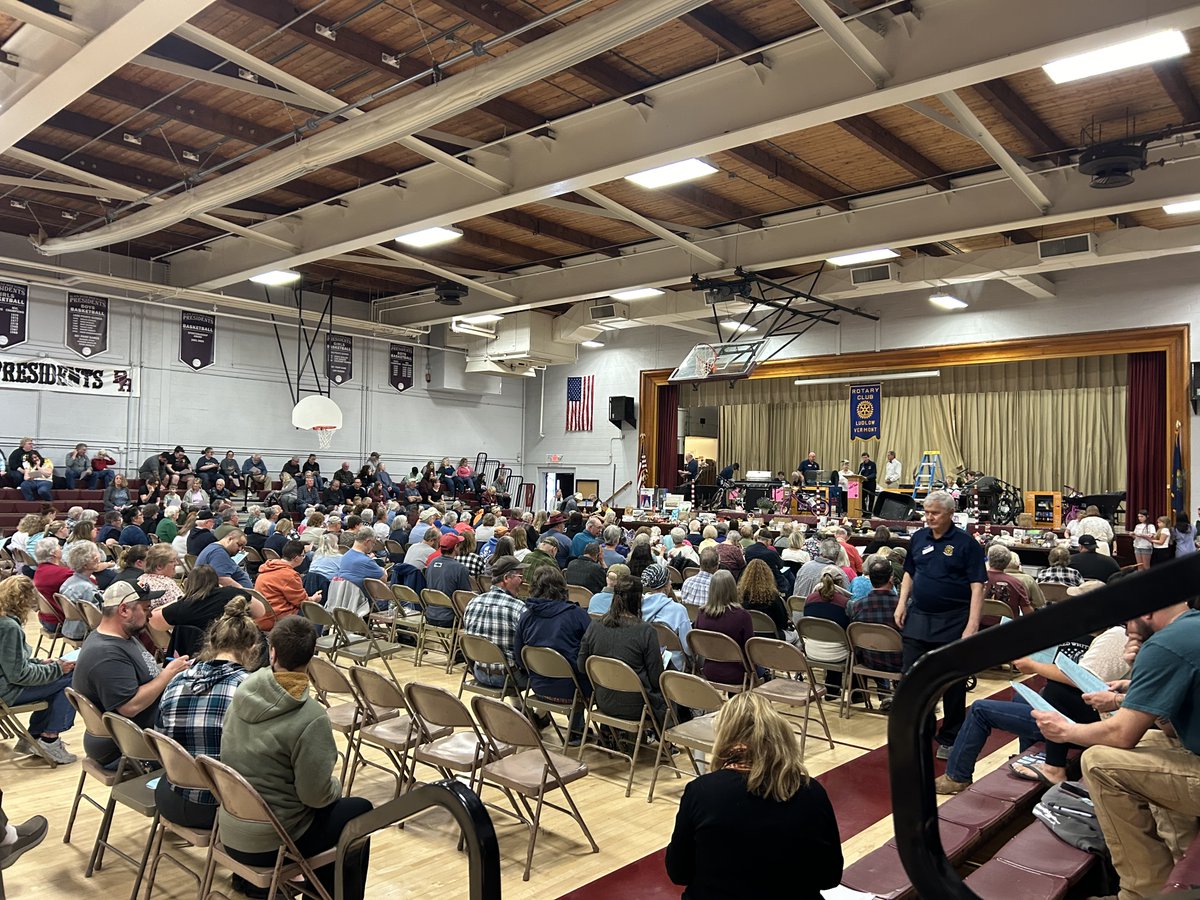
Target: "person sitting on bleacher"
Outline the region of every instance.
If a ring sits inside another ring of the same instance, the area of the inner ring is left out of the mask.
[[[192,463],[181,445],[177,445],[171,455],[166,462],[166,472],[173,480],[182,483],[194,475]]]
[[[250,490],[265,490],[269,485],[269,475],[267,466],[260,453],[255,452],[242,463],[241,471],[248,497]]]
[[[64,457],[64,474],[67,490],[74,490],[79,482],[87,483],[90,479],[92,472],[91,462],[86,443],[78,443],[73,450]]]
[[[43,458],[37,450],[30,450],[25,456],[25,460],[22,467],[22,480],[20,484],[20,491],[26,502],[33,502],[38,499],[48,502],[52,500],[52,491],[54,466],[51,460]]]
[[[117,473],[111,467],[116,464],[116,459],[105,449],[101,449],[91,458],[91,466],[92,470],[88,484],[90,489],[102,489],[107,487]]]
[[[1084,701],[1102,712],[1116,710],[1112,716],[1090,724],[1072,723],[1058,713],[1033,712],[1034,718],[1046,739],[1087,747],[1082,758],[1083,772],[1114,866],[1121,880],[1121,900],[1138,900],[1159,895],[1177,859],[1196,836],[1200,802],[1200,710],[1196,685],[1200,682],[1200,611],[1190,610],[1187,602],[1178,602],[1140,618],[1151,635],[1142,643],[1131,641],[1137,658],[1130,681],[1110,681],[1110,690],[1084,695]]]
[[[1010,767],[1018,777],[1056,784],[1068,779],[1066,768],[1069,744],[1039,730],[1034,711],[1023,699],[1017,697],[1010,701],[980,699],[973,702],[949,756],[946,774],[935,779],[935,791],[940,794],[956,794],[970,786],[976,762],[992,729],[997,728],[1018,735],[1022,753],[1031,745],[1044,738],[1046,742],[1045,762],[1041,765],[1013,762]],[[1123,656],[1126,639],[1126,626],[1114,626],[1093,639],[1090,634],[1059,644],[1058,651],[1103,680],[1109,681],[1124,677],[1129,667]],[[1045,677],[1046,684],[1041,693],[1045,699],[1077,721],[1096,722],[1098,714],[1083,701],[1081,693],[1056,665],[1023,658],[1014,662],[1014,666],[1023,674],[1037,674]]]
[[[316,483],[315,476],[311,474],[306,474],[303,483],[298,486],[295,495],[295,509],[303,510],[320,504],[320,493]]]
[[[131,492],[123,475],[118,472],[111,484],[106,489],[103,496],[103,503],[105,512],[121,512],[132,504]]]
[[[242,469],[236,459],[234,451],[228,450],[219,465],[219,475],[225,479],[228,488],[235,491],[241,489],[242,485]]]
[[[19,487],[23,479],[23,470],[28,454],[33,452],[34,442],[33,437],[23,437],[14,451],[9,455],[7,463],[7,471],[13,485]]]

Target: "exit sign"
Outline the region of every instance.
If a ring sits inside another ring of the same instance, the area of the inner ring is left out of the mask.
[[[562,455],[558,454],[546,454],[546,461],[549,463],[560,463],[562,460]]]

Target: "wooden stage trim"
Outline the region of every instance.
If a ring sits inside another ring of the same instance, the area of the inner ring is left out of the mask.
[[[749,379],[791,378],[860,373],[866,376],[913,369],[962,366],[1145,352],[1163,352],[1166,356],[1166,417],[1163,423],[1166,452],[1166,471],[1171,472],[1176,422],[1189,423],[1190,345],[1188,323],[1143,328],[1059,335],[970,344],[931,346],[819,356],[768,362],[758,366]],[[658,473],[657,445],[659,414],[659,388],[666,385],[673,369],[642,370],[640,382],[640,410],[648,472]],[[1190,459],[1190,429],[1184,426],[1181,430],[1182,459]],[[1170,508],[1169,488],[1164,487],[1163,508]]]

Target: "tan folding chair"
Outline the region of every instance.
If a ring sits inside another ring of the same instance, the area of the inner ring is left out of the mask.
[[[804,609],[807,601],[805,597],[793,595],[788,598],[787,603],[788,609],[794,622],[805,616]]]
[[[137,868],[130,900],[136,900],[146,869],[159,820],[154,791],[149,782],[163,776],[161,767],[146,775],[143,761],[152,761],[157,767],[158,759],[154,746],[145,738],[141,728],[128,719],[113,712],[103,713],[103,722],[122,753],[119,768],[131,775],[112,787],[85,875],[89,877],[102,866],[105,850],[110,850]],[[118,803],[152,820],[140,861],[109,842],[111,823]]]
[[[682,603],[687,613],[690,622],[694,626],[703,607],[693,603]]]
[[[347,740],[347,750],[342,755],[343,763],[339,780],[344,789],[351,759],[357,751],[355,735],[360,723],[360,705],[358,696],[345,672],[330,661],[314,656],[307,665],[307,673],[314,690],[314,697],[324,706],[332,729]],[[341,697],[349,697],[347,701],[337,702]]]
[[[498,645],[493,641],[484,637],[464,632],[460,636],[460,648],[466,660],[462,678],[459,685],[457,696],[461,700],[464,691],[502,700],[506,697],[516,697],[520,703],[521,695],[515,669]],[[482,666],[499,667],[503,670],[504,678],[502,686],[498,688],[484,684],[476,678],[474,671],[476,665]]]
[[[349,609],[338,608],[333,611],[333,618],[344,643],[336,652],[337,657],[347,657],[357,666],[367,665],[371,660],[380,660],[394,680],[398,680],[388,660],[407,648],[402,644],[388,641],[375,635],[366,620]]]
[[[399,604],[390,585],[380,579],[374,578],[364,578],[363,583],[364,591],[372,603],[372,610],[367,617],[370,624],[385,628],[388,641],[394,641],[396,633],[396,622]],[[380,604],[387,604],[387,609],[380,608]]]
[[[1011,620],[1016,617],[1012,608],[1007,602],[994,598],[984,598],[982,608],[981,617],[998,617]]]
[[[698,566],[689,566],[684,568],[682,575],[684,581],[685,581],[695,575],[699,574],[700,570]]]
[[[1048,605],[1057,602],[1065,601],[1069,595],[1067,594],[1068,586],[1064,584],[1047,582],[1038,584]]]
[[[77,605],[88,627],[89,634],[98,628],[102,619],[102,613],[100,607],[92,603],[85,601],[79,601]]]
[[[822,683],[829,689],[828,673],[839,670],[842,674],[842,685],[847,684],[851,655],[845,629],[837,623],[830,620],[816,617],[804,617],[797,625],[797,629],[803,641],[804,652],[810,665],[822,669],[826,674]],[[840,660],[836,658],[839,654],[835,652],[825,657],[809,652],[807,641],[819,641],[829,644],[840,644],[844,648],[844,657]]]
[[[568,585],[568,599],[586,610],[593,594],[587,587],[580,585]]]
[[[190,574],[195,567],[197,558],[196,555],[190,554],[184,554],[180,561],[180,565],[183,570],[185,575]]]
[[[673,653],[682,651],[689,670],[694,669],[694,660],[691,652],[685,649],[676,632],[663,622],[653,622],[652,624],[658,636],[659,644],[662,649]]]
[[[480,594],[488,592],[492,586],[493,576],[481,574],[468,576],[476,592]]]
[[[56,593],[55,598],[63,611],[64,625],[68,622],[78,622],[84,630],[84,636],[80,638],[69,638],[64,635],[62,640],[76,648],[80,647],[92,628],[79,603],[60,593]],[[85,601],[85,605],[92,605]]]
[[[752,622],[754,635],[772,638],[776,638],[777,630],[774,621],[768,614],[760,610],[751,609],[749,611]]]
[[[866,700],[866,708],[870,711],[870,695],[865,679],[870,677],[885,681],[898,682],[902,675],[898,665],[895,670],[885,670],[873,668],[858,661],[858,651],[885,652],[900,655],[902,651],[902,638],[900,632],[889,626],[881,623],[851,622],[847,630],[847,635],[851,650],[849,680],[850,690],[843,688],[842,703],[842,716],[849,718],[854,692],[864,693]],[[876,691],[894,696],[894,689],[885,689],[876,684]]]
[[[753,668],[749,666],[743,651],[733,639],[723,633],[701,629],[692,629],[688,634],[688,641],[693,657],[707,661],[737,664],[743,668],[743,677],[740,683],[724,683],[708,681],[718,690],[731,694],[746,690],[754,684],[756,680]],[[702,672],[702,668],[697,665],[697,671]]]
[[[420,666],[426,651],[426,645],[431,638],[444,648],[447,659],[445,671],[449,675],[453,666],[458,645],[459,634],[461,629],[461,620],[454,608],[452,599],[443,592],[426,588],[420,594],[422,609],[425,614],[424,623],[419,634],[415,665]],[[441,608],[448,609],[455,615],[451,625],[445,626],[433,624],[428,619],[429,608]]]
[[[264,562],[264,558],[262,554],[257,548],[247,545],[242,550],[246,554],[242,562],[249,565],[255,564],[260,565]]]
[[[337,650],[341,645],[342,639],[332,615],[321,604],[306,600],[301,603],[300,614],[320,629],[321,633],[316,642],[316,649],[318,653],[323,652],[332,660],[336,658]]]
[[[386,539],[384,542],[384,548],[388,554],[404,556],[406,553],[406,549],[396,541],[391,539]]]
[[[465,621],[465,613],[467,605],[478,595],[474,592],[469,590],[458,590],[451,595],[451,599],[455,614],[459,621]]]
[[[267,889],[269,897],[275,897],[277,888],[284,885],[293,890],[325,900],[333,900],[314,873],[316,869],[334,863],[337,851],[336,846],[307,859],[300,853],[293,839],[256,790],[242,775],[230,767],[210,757],[201,755],[197,761],[210,783],[210,787],[224,814],[243,822],[270,826],[279,838],[279,848],[273,866],[254,866],[240,862],[230,855],[220,840],[218,827],[211,842],[200,895],[208,898],[218,864],[243,878],[257,887]]]
[[[644,734],[649,727],[656,737],[660,737],[660,729],[654,715],[650,698],[637,673],[623,661],[607,657],[591,656],[585,661],[585,671],[593,686],[640,696],[642,703],[640,717],[635,720],[606,714],[597,707],[595,692],[587,708],[583,739],[580,745],[577,758],[582,759],[583,751],[590,746],[596,750],[628,760],[630,764],[625,796],[631,796],[635,767]],[[609,747],[597,742],[592,730],[592,724],[597,725],[596,736],[601,725],[633,735],[632,754],[627,754],[615,747]]]
[[[278,560],[282,558],[278,552],[270,548],[264,547],[261,552],[264,561]]]
[[[581,714],[585,700],[582,688],[574,669],[568,660],[557,651],[551,648],[526,645],[521,648],[522,667],[532,676],[571,681],[572,693],[569,703],[561,701],[567,698],[551,699],[540,696],[533,691],[531,678],[522,701],[525,709],[550,716],[551,724],[565,749],[568,743],[571,723],[577,712]],[[568,728],[565,734],[552,716],[555,712],[567,717]]]
[[[108,770],[87,756],[82,756],[81,761],[81,772],[74,795],[63,839],[63,843],[70,843],[71,835],[81,800],[85,800],[103,814],[106,806],[84,792],[85,781],[90,777],[106,787],[111,788],[127,778],[133,777],[134,772],[122,766],[114,770]],[[94,738],[112,739],[101,710],[92,703],[89,699],[70,688],[65,688],[65,695],[83,722],[86,733]]]
[[[571,816],[581,828],[595,854],[599,849],[566,786],[588,775],[588,767],[579,761],[547,749],[535,727],[520,713],[499,700],[478,696],[472,699],[472,708],[486,735],[493,754],[499,756],[500,748],[512,748],[516,751],[483,765],[482,778],[505,791],[511,801],[514,793],[527,815],[520,818],[530,832],[523,880],[528,881],[543,807],[547,806]],[[570,809],[559,806],[546,799],[547,792],[560,789]],[[536,808],[530,808],[529,799],[536,799]]]
[[[424,625],[423,607],[418,594],[406,585],[400,584],[395,584],[390,586],[396,605],[395,610],[396,615],[395,624],[397,632],[403,631],[412,636],[415,656],[415,645],[419,642],[420,633]],[[391,635],[388,640],[396,640],[395,635]]]
[[[64,615],[55,609],[39,591],[37,599],[39,615],[54,618],[54,627],[52,632],[47,632],[39,619],[38,628],[38,640],[34,650],[34,658],[55,658],[55,647],[63,639],[62,626],[65,620]],[[43,645],[48,640],[46,657],[41,656]]]
[[[168,831],[189,846],[205,850],[211,842],[212,831],[179,825],[159,816],[151,836],[152,845],[145,900],[150,900],[154,886],[160,861],[165,858],[191,877],[199,888],[202,882],[202,872],[196,873],[185,861],[187,857],[174,853],[171,848],[164,848],[164,839]],[[171,785],[188,790],[210,790],[210,784],[194,757],[181,745],[172,738],[148,728],[142,734],[153,747]]]
[[[414,682],[406,685],[404,689],[410,712],[419,722],[426,735],[443,734],[420,743],[413,749],[413,760],[434,768],[446,779],[454,779],[456,773],[466,775],[469,788],[479,794],[482,786],[482,767],[494,758],[512,753],[514,748],[506,746],[490,747],[464,704],[448,691],[439,687]]]
[[[43,700],[12,706],[0,699],[0,737],[22,740],[30,747],[32,752],[46,761],[53,770],[58,764],[45,749],[45,745],[39,740],[33,738],[20,718],[20,716],[37,712],[47,709],[50,701]]]
[[[410,758],[410,752],[416,745],[451,734],[452,729],[440,728],[431,734],[423,733],[419,724],[411,715],[402,689],[392,680],[381,673],[366,667],[353,667],[349,672],[349,678],[363,704],[362,711],[363,716],[357,735],[359,746],[351,767],[346,793],[351,793],[357,769],[362,766],[370,766],[390,774],[396,781],[394,798],[415,784],[415,767]],[[361,752],[368,746],[382,751],[393,765],[391,769],[369,759]],[[393,710],[397,714],[384,718],[376,718],[374,710]]]
[[[751,689],[773,702],[793,709],[801,708],[805,711],[801,721],[801,751],[803,756],[813,706],[815,706],[831,749],[834,744],[820,699],[826,695],[826,687],[816,682],[805,654],[798,648],[784,641],[753,636],[746,644],[746,654],[750,664],[773,672],[777,676]],[[804,681],[794,680],[797,675]]]
[[[725,702],[722,694],[703,678],[695,675],[665,670],[660,677],[660,686],[667,708],[663,739],[659,744],[647,800],[652,803],[658,772],[664,767],[672,769],[679,778],[683,772],[664,751],[668,745],[683,747],[687,753],[695,775],[702,775],[694,750],[711,755],[715,736],[716,714]],[[676,704],[695,710],[705,713],[681,724],[676,713]]]

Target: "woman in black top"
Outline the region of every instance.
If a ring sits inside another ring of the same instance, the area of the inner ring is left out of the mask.
[[[711,772],[690,783],[684,790],[671,841],[666,851],[666,870],[673,883],[684,885],[683,900],[740,897],[786,897],[792,900],[820,900],[820,891],[839,885],[844,863],[835,813],[825,791],[804,769],[798,740],[786,720],[758,695],[748,691],[732,697],[718,715]]]

